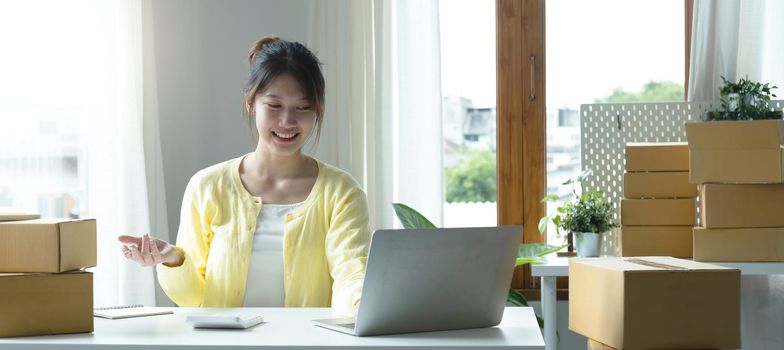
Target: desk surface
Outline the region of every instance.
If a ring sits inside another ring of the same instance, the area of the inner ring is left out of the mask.
[[[784,274],[784,263],[780,262],[703,262],[705,263],[712,264],[739,269],[742,275],[775,275]],[[538,277],[551,276],[561,277],[562,276],[568,276],[568,262],[570,258],[548,256],[546,262],[531,265],[531,274]]]
[[[263,315],[265,323],[246,330],[210,329],[193,329],[185,320],[187,315],[209,312],[220,309],[171,308],[175,314],[116,320],[95,318],[95,329],[94,333],[11,338],[0,338],[0,348],[5,350],[26,349],[209,349],[333,349],[340,348],[363,349],[445,349],[458,347],[464,349],[510,348],[519,349],[544,349],[544,342],[531,308],[523,307],[507,307],[500,326],[488,328],[366,337],[356,337],[314,326],[310,320],[332,317],[330,308],[259,308],[259,313]]]

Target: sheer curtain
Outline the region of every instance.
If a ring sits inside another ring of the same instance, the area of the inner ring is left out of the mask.
[[[315,0],[312,4],[312,32],[308,44],[322,61],[327,85],[327,101],[322,138],[315,154],[318,158],[349,171],[366,189],[370,204],[371,224],[373,228],[390,228],[397,225],[391,203],[402,202],[420,211],[437,225],[441,225],[443,206],[442,143],[438,9],[438,1],[388,0],[361,1],[339,0]]]
[[[784,56],[784,42],[781,37],[784,32],[784,3],[776,0],[730,1],[696,0],[694,4],[694,14],[692,28],[692,40],[688,100],[694,101],[718,100],[718,90],[722,84],[721,76],[733,81],[747,76],[752,80],[771,83],[781,89],[773,91],[780,97],[784,95]]]
[[[694,9],[688,100],[693,101],[718,100],[718,90],[722,84],[721,76],[733,81],[747,76],[752,80],[771,83],[780,89],[772,91],[780,97],[784,95],[784,43],[781,37],[784,31],[784,3],[777,0],[739,1],[725,1],[695,0]],[[780,276],[742,276],[742,332],[744,349],[784,349],[784,316],[781,312],[784,307],[784,278]]]
[[[135,304],[155,305],[155,289],[152,270],[129,262],[118,252],[117,234],[130,234],[137,235],[150,232],[150,225],[143,141],[142,36],[141,2],[137,0],[113,0],[106,5],[109,11],[104,18],[108,39],[104,60],[108,63],[102,76],[107,88],[95,91],[96,97],[90,123],[92,132],[87,133],[89,142],[88,201],[87,215],[98,218],[99,264],[96,269],[95,288],[102,293],[96,293],[96,305]]]
[[[128,264],[119,253],[116,235],[123,233],[139,234],[150,230],[142,134],[141,41],[141,9],[139,0],[82,0],[65,2],[57,0],[0,2],[0,39],[5,48],[0,74],[0,118],[3,126],[0,131],[0,206],[38,212],[51,217],[96,217],[98,226],[98,266],[94,268],[95,305],[135,303],[154,305],[153,271]]]

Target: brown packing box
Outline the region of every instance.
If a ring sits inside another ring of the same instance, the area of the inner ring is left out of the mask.
[[[0,337],[93,332],[93,274],[88,272],[71,272],[59,274],[0,274],[0,333]]]
[[[587,342],[587,349],[590,350],[623,350],[621,349],[617,349],[592,339],[588,339]],[[679,349],[672,349],[668,348],[667,350],[681,350]],[[712,349],[707,349],[710,350]]]
[[[609,258],[569,259],[569,329],[597,341],[617,349],[735,349],[740,347],[740,270],[670,257],[642,257],[638,258]]]
[[[682,258],[691,258],[693,250],[692,226],[624,226],[621,228],[622,252],[622,256],[670,256]]]
[[[696,202],[695,198],[689,198],[685,199],[621,199],[621,225],[628,226],[694,226],[696,222]]]
[[[96,266],[97,260],[96,219],[71,220],[67,219],[38,219],[34,220],[0,222],[0,272],[48,272],[52,273],[61,272]]]
[[[689,174],[687,170],[680,172],[637,172],[625,173],[623,187],[624,193],[624,197],[629,198],[693,198],[697,196],[697,185],[689,184]]]
[[[744,185],[722,184],[701,184],[700,199],[701,208],[700,213],[702,226],[709,228],[740,228],[763,227],[784,227],[784,184],[756,184]]]
[[[710,229],[695,227],[693,231],[694,243],[694,259],[702,261],[731,262],[784,262],[784,227],[772,228],[748,228]]]
[[[685,124],[690,156],[690,182],[697,183],[784,183],[784,165],[782,149],[784,142],[784,120],[757,120],[752,121],[690,122]]]
[[[587,342],[587,349],[590,350],[618,350],[620,349],[613,348],[592,339],[588,339]]]
[[[628,143],[625,148],[626,171],[632,172],[641,171],[689,171],[689,151],[686,143]]]

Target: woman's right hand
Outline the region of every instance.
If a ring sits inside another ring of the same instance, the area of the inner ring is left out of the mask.
[[[176,266],[182,264],[182,258],[173,245],[163,240],[151,238],[147,233],[140,237],[125,235],[119,235],[118,240],[123,244],[121,249],[125,258],[136,262],[142,266],[153,266],[162,263],[170,264]]]

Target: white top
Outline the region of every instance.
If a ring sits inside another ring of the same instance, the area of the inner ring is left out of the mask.
[[[248,276],[243,306],[248,307],[280,307],[284,306],[283,258],[282,254],[283,250],[284,221],[287,214],[291,213],[301,206],[302,202],[293,204],[264,204],[260,211],[257,221]]]
[[[188,349],[197,347],[201,349],[252,350],[302,349],[315,350],[348,349],[365,350],[440,349],[459,348],[463,350],[486,349],[544,349],[544,342],[531,307],[507,307],[500,325],[496,327],[461,330],[404,334],[388,336],[356,337],[315,326],[311,320],[333,317],[330,308],[265,308],[255,309],[264,319],[264,323],[245,330],[218,329],[214,330],[193,329],[185,320],[188,315],[212,313],[223,309],[199,308],[166,308],[175,314],[114,320],[95,318],[95,329],[93,333],[24,337],[0,338],[0,348],[4,350],[46,349],[127,350],[152,349]],[[233,309],[242,311],[248,309]]]

